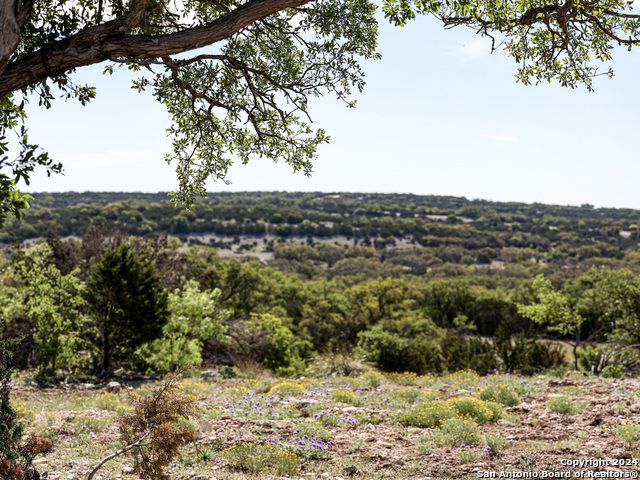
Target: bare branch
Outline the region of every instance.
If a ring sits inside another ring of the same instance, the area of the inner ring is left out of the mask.
[[[94,476],[101,467],[107,462],[112,459],[125,453],[130,450],[135,448],[139,448],[146,445],[142,442],[149,437],[151,431],[147,431],[141,438],[135,442],[119,450],[104,458],[91,472],[87,480],[92,480]]]

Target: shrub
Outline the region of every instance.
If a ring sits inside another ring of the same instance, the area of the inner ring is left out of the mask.
[[[436,327],[430,321],[422,320],[412,322],[413,328],[407,329],[402,322],[396,322],[388,327],[394,330],[404,330],[400,333],[386,330],[379,326],[358,333],[358,349],[364,353],[366,361],[373,362],[379,368],[386,371],[401,371],[408,370],[421,374],[434,371],[442,371],[440,347],[436,338],[439,334]]]
[[[430,401],[423,402],[414,406],[405,414],[401,417],[401,421],[405,422],[411,425],[426,428],[433,428],[441,426],[444,421],[457,416],[457,410],[449,404],[441,401]]]
[[[512,336],[509,326],[505,324],[501,324],[497,330],[494,340],[497,354],[503,364],[506,371],[515,372],[519,372],[525,375],[530,375],[561,366],[566,364],[566,359],[561,346],[547,343],[543,343],[534,338],[527,338],[523,332],[516,335]]]
[[[283,395],[295,395],[303,393],[307,393],[307,389],[300,384],[296,382],[292,381],[284,381],[275,385],[269,390],[268,395],[274,395],[278,394]]]
[[[504,406],[513,406],[518,405],[521,401],[517,393],[506,385],[496,385],[487,387],[481,390],[479,396],[483,400],[490,401],[498,403]]]
[[[464,464],[473,462],[478,459],[479,454],[476,448],[470,446],[465,444],[456,449],[460,455],[461,463]]]
[[[316,375],[322,377],[360,376],[371,369],[370,365],[362,361],[361,357],[352,353],[339,353],[320,355],[314,359],[312,371]]]
[[[168,375],[161,386],[153,388],[150,394],[139,397],[133,399],[131,411],[120,418],[119,423],[120,438],[124,445],[140,445],[127,451],[134,461],[134,472],[144,479],[169,479],[168,475],[164,474],[163,469],[169,465],[178,452],[178,448],[196,439],[196,427],[187,421],[195,412],[196,397],[186,396],[178,391],[179,375]]]
[[[167,292],[160,286],[160,278],[153,263],[146,265],[142,258],[133,252],[129,245],[123,245],[117,248],[107,250],[102,260],[92,268],[86,283],[86,298],[89,313],[98,336],[95,340],[100,349],[99,368],[106,372],[117,362],[136,362],[135,350],[144,344],[162,336],[163,328],[168,319],[168,301]]]
[[[441,343],[442,355],[444,359],[445,368],[450,371],[460,369],[471,369],[483,375],[492,371],[499,366],[494,346],[489,341],[474,337],[466,338],[452,334],[447,334]]]
[[[169,320],[162,328],[163,336],[143,345],[137,349],[136,355],[140,364],[147,365],[150,371],[156,373],[168,373],[177,369],[200,365],[202,361],[201,355],[203,342],[211,337],[220,342],[225,342],[225,328],[221,322],[229,317],[230,312],[219,308],[220,289],[216,289],[212,291],[201,291],[196,281],[192,280],[185,285],[184,290],[169,294],[168,300],[169,312]]]
[[[402,390],[393,390],[389,395],[390,400],[404,404],[411,404],[419,399],[423,401],[431,401],[436,399],[437,394],[433,392],[427,392],[418,390],[410,389],[404,389]]]
[[[485,446],[485,452],[491,455],[495,454],[501,450],[506,446],[506,442],[502,436],[498,434],[486,434],[483,439],[483,443]]]
[[[412,386],[416,384],[418,379],[418,375],[413,372],[405,372],[403,373],[393,372],[386,375],[386,376],[390,381],[399,385],[408,386]]]
[[[263,314],[258,317],[254,317],[252,321],[255,322],[261,331],[267,332],[268,336],[269,345],[265,351],[262,361],[263,365],[281,376],[291,376],[304,373],[308,367],[304,359],[310,354],[312,346],[310,342],[297,339],[289,328],[283,324],[282,320],[271,314]]]
[[[9,480],[20,479],[28,480],[41,478],[39,474],[32,465],[33,460],[36,455],[47,452],[53,448],[52,440],[32,434],[22,443],[24,423],[17,420],[17,414],[10,401],[11,379],[14,369],[12,365],[13,352],[22,339],[13,339],[0,341],[0,424],[3,428],[0,428],[0,478]]]
[[[572,415],[578,413],[579,409],[572,401],[568,396],[563,395],[557,397],[551,398],[547,403],[547,408],[554,412],[568,415]]]
[[[344,403],[355,405],[355,404],[359,403],[357,398],[355,394],[350,390],[343,388],[337,388],[331,395],[331,399]]]
[[[459,418],[452,418],[443,422],[441,429],[450,439],[450,446],[458,446],[464,444],[480,443],[482,436],[476,423],[472,421]]]
[[[593,373],[598,373],[597,370],[601,362],[602,357],[604,354],[604,349],[601,347],[595,347],[588,345],[583,349],[577,349],[576,352],[579,368],[583,371]]]
[[[75,272],[63,276],[56,266],[48,263],[48,258],[51,254],[51,248],[45,244],[41,244],[27,250],[27,258],[32,265],[23,267],[23,275],[29,286],[30,292],[27,304],[30,321],[36,325],[33,335],[38,377],[54,377],[59,370],[68,371],[79,365],[78,358],[84,344],[81,338],[81,326],[82,316],[79,309],[85,305],[82,296],[82,285]]]
[[[503,417],[504,411],[501,405],[497,403],[489,401],[485,401],[484,406],[489,409],[492,413],[492,418],[491,416],[490,422],[495,422],[499,419]]]
[[[623,378],[625,369],[623,365],[619,364],[620,365],[607,365],[602,369],[601,376],[608,378]]]
[[[640,440],[640,425],[632,423],[625,423],[615,427],[616,433],[617,436],[622,439],[623,442],[630,445]]]
[[[448,376],[448,380],[455,384],[458,388],[468,388],[476,385],[480,378],[476,371],[468,369],[460,370]]]
[[[272,470],[281,475],[288,475],[292,474],[298,470],[300,465],[299,457],[294,453],[272,443],[263,444],[253,443],[244,443],[242,444],[237,444],[223,451],[222,454],[226,461],[233,467],[239,469],[248,471],[255,474],[267,470]]]
[[[418,445],[418,449],[419,453],[424,454],[431,454],[435,448],[442,447],[450,446],[451,443],[449,437],[439,428],[434,429],[428,429],[427,433],[419,438],[420,444]]]
[[[480,425],[488,422],[494,421],[494,411],[487,406],[486,402],[476,398],[470,397],[459,397],[450,399],[446,402],[454,409],[461,418],[472,420]]]
[[[378,372],[370,371],[363,374],[360,378],[361,384],[366,386],[375,387],[379,386],[384,380],[384,376]]]

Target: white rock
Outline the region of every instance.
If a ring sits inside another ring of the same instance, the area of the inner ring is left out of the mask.
[[[118,393],[120,392],[122,387],[120,383],[115,381],[107,384],[106,388],[106,392],[109,393]]]

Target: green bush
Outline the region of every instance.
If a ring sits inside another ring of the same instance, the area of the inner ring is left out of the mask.
[[[163,333],[161,337],[143,345],[137,349],[136,354],[139,363],[147,366],[150,372],[157,373],[168,373],[185,367],[201,365],[202,360],[201,353],[204,340],[212,338],[222,342],[226,340],[222,323],[229,316],[231,312],[219,308],[220,290],[207,291],[201,292],[198,283],[192,280],[185,285],[182,291],[177,291],[169,295],[169,319],[162,329]]]
[[[527,337],[523,332],[513,336],[509,326],[504,323],[497,329],[494,342],[498,356],[502,362],[506,371],[513,372],[517,372],[527,375],[531,375],[557,367],[566,364],[566,359],[561,346],[541,342],[531,335]]]
[[[579,412],[579,407],[567,396],[564,395],[552,398],[547,402],[547,408],[554,412],[563,414],[567,415],[571,415],[575,414]]]
[[[497,403],[489,401],[485,401],[484,406],[489,409],[492,413],[492,418],[491,416],[490,422],[495,422],[499,419],[504,415],[504,411],[501,405]]]
[[[36,372],[39,377],[52,377],[61,372],[67,373],[76,367],[81,366],[80,351],[86,346],[81,334],[83,318],[79,310],[86,305],[82,298],[83,285],[75,275],[79,272],[75,271],[63,276],[56,266],[49,261],[52,251],[50,246],[43,243],[27,249],[16,265],[28,288],[26,306],[29,319],[35,326],[33,334],[37,367]]]
[[[272,370],[277,374],[281,376],[291,376],[301,374],[305,372],[307,368],[305,358],[309,356],[312,346],[310,342],[296,338],[291,330],[283,324],[282,320],[271,314],[263,314],[252,319],[252,321],[261,330],[268,333],[268,339],[269,345],[265,351],[262,362],[264,366]]]
[[[281,447],[270,443],[265,444],[251,443],[246,444],[237,444],[223,451],[222,455],[229,465],[237,469],[245,470],[253,474],[255,474],[265,471],[272,471],[280,475],[290,475],[298,471],[300,466],[300,459],[296,454]]]
[[[593,372],[598,374],[597,369],[604,353],[603,347],[595,347],[588,345],[583,349],[577,349],[576,352],[578,363],[579,368],[583,371],[590,373]]]
[[[355,405],[359,403],[357,398],[355,394],[350,390],[342,388],[337,388],[331,395],[331,399],[344,403]]]
[[[619,364],[620,365],[609,365],[605,366],[602,370],[601,375],[606,378],[623,378],[625,370],[624,366]]]
[[[401,421],[417,427],[430,428],[440,427],[445,421],[455,417],[458,415],[456,408],[449,404],[442,401],[427,401],[414,406],[405,414],[401,416]]]
[[[93,324],[89,331],[97,335],[92,339],[100,350],[100,358],[96,358],[96,368],[106,373],[115,365],[123,363],[135,363],[137,359],[136,350],[146,343],[162,337],[163,329],[169,317],[167,292],[160,284],[160,278],[153,263],[146,264],[143,258],[136,253],[130,245],[125,244],[115,248],[106,250],[103,259],[92,268],[86,283],[85,298],[88,305],[88,312]]]
[[[630,445],[635,443],[640,440],[640,425],[633,423],[625,423],[615,427],[616,434],[625,444]]]
[[[370,371],[360,376],[360,380],[362,385],[366,386],[375,387],[379,386],[384,380],[384,376],[378,372]]]
[[[518,405],[521,401],[516,392],[506,385],[497,385],[493,386],[489,386],[481,390],[479,396],[482,400],[495,402],[505,406],[513,406]]]
[[[464,444],[469,444],[480,443],[483,437],[478,427],[478,424],[470,420],[465,420],[461,418],[452,418],[444,421],[441,427],[442,432],[450,438],[450,446],[458,446]]]
[[[439,333],[433,323],[424,321],[415,321],[415,331],[406,331],[404,336],[399,332],[387,330],[379,326],[358,333],[358,349],[363,353],[366,360],[373,363],[379,368],[388,372],[397,372],[410,371],[420,374],[442,371],[441,358],[441,352],[438,340]],[[397,331],[408,330],[402,321],[391,324],[387,327]]]
[[[479,424],[482,424],[495,421],[495,411],[486,404],[490,403],[473,397],[458,397],[447,400],[447,404],[455,408],[459,416],[465,419],[474,421]]]
[[[481,375],[484,375],[498,368],[499,366],[494,346],[490,342],[474,337],[467,338],[452,334],[448,334],[441,343],[442,355],[444,359],[445,368],[449,371],[456,371],[465,369],[469,369],[473,370]]]
[[[483,444],[490,449],[486,452],[492,455],[497,453],[501,450],[506,446],[506,441],[501,435],[497,434],[486,434],[483,439]]]

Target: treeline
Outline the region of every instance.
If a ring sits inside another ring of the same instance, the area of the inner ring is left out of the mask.
[[[568,363],[594,373],[617,374],[635,369],[640,333],[640,295],[635,291],[639,269],[637,211],[470,201],[463,198],[393,195],[262,193],[220,194],[199,202],[191,213],[170,205],[164,194],[38,194],[25,222],[9,221],[0,235],[8,242],[0,264],[0,315],[5,335],[23,337],[20,365],[36,367],[43,378],[71,372],[106,373],[120,367],[159,373],[172,370],[183,363],[233,365],[251,361],[285,375],[305,372],[313,359],[324,354],[363,358],[388,371],[443,372],[470,367],[482,373],[498,368],[527,373]],[[216,225],[242,227],[234,236],[206,238],[193,232],[208,232]],[[27,249],[18,240],[37,236],[44,238]],[[566,343],[574,355],[564,355],[558,343],[549,343],[544,337]],[[284,235],[280,227],[294,228],[299,237]],[[226,249],[224,258],[211,244]],[[230,248],[240,258],[227,258]]]
[[[640,211],[624,209],[596,209],[589,205],[578,207],[493,202],[453,197],[341,193],[337,194],[311,193],[217,193],[198,201],[191,212],[172,205],[165,194],[87,193],[37,194],[23,222],[11,218],[0,233],[0,242],[7,243],[46,236],[48,232],[56,232],[63,236],[83,236],[92,224],[120,230],[136,236],[149,237],[162,232],[180,237],[186,241],[190,237],[209,233],[225,237],[263,236],[282,241],[297,238],[323,241],[341,237],[355,244],[390,250],[413,245],[424,250],[432,260],[418,262],[428,269],[434,261],[467,265],[490,265],[502,262],[523,264],[552,264],[587,269],[596,264],[636,268],[640,263],[637,245],[640,238]]]
[[[640,341],[640,327],[621,341],[621,328],[635,329],[633,313],[636,304],[620,309],[620,298],[632,298],[638,281],[634,274],[597,269],[555,287],[550,283],[543,288],[530,278],[483,276],[445,278],[388,271],[389,275],[377,275],[389,266],[373,248],[359,246],[341,247],[335,246],[281,245],[274,263],[282,262],[279,269],[251,260],[220,257],[214,248],[203,246],[182,247],[179,241],[162,236],[155,239],[143,239],[93,226],[80,241],[65,241],[51,234],[46,241],[25,249],[16,244],[3,256],[0,265],[0,314],[5,336],[22,337],[21,367],[35,367],[42,378],[67,374],[107,374],[120,367],[148,373],[165,373],[185,364],[242,365],[248,362],[262,365],[280,375],[304,374],[317,356],[338,354],[361,358],[386,371],[442,372],[470,368],[484,374],[496,368],[528,373],[564,365],[568,359],[559,346],[539,339],[543,334],[554,334],[561,340],[578,343],[581,369],[602,371],[612,360],[633,368],[636,349],[630,347],[625,358],[584,343],[610,341],[612,349],[632,345],[635,334]],[[554,303],[546,301],[553,291],[580,320],[576,325],[563,316],[553,317]],[[306,276],[295,272],[308,263],[326,274]],[[527,305],[549,309],[541,317],[521,309]],[[624,297],[617,294],[624,284],[627,289]],[[365,269],[367,262],[378,268]]]

